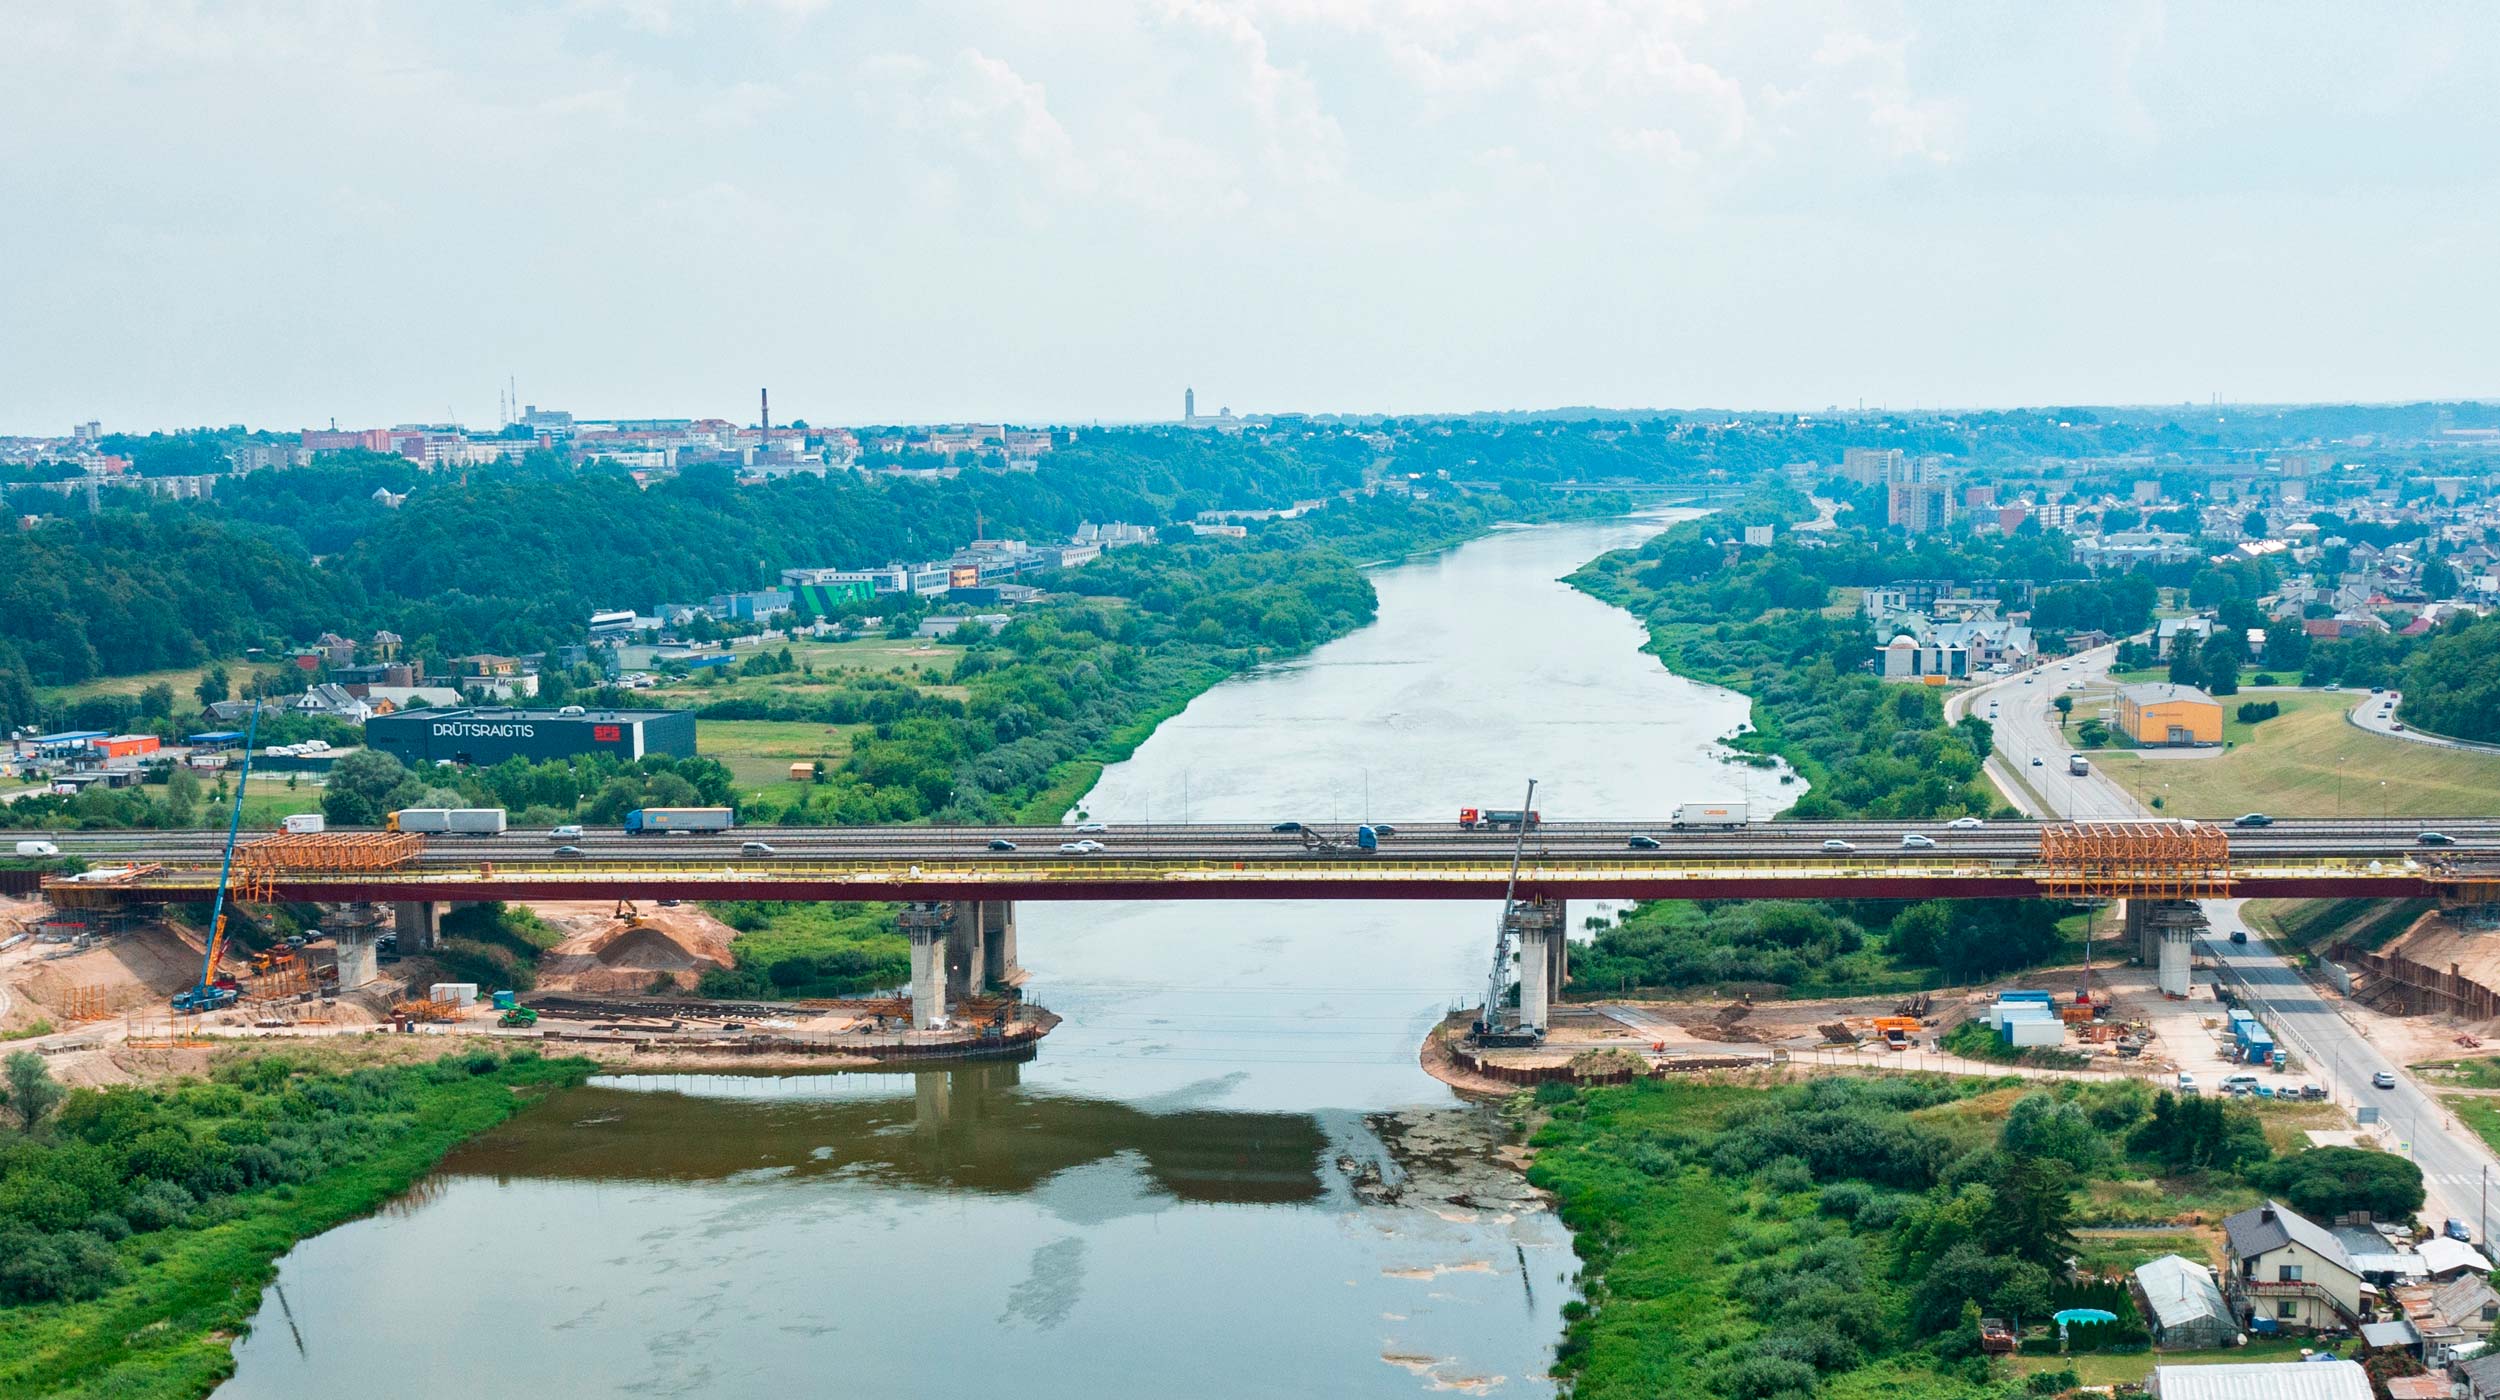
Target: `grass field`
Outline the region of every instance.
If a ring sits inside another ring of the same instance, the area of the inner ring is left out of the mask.
[[[2488,1146],[2500,1152],[2500,1101],[2473,1095],[2451,1094],[2440,1096],[2441,1100],[2461,1122],[2472,1128]]]
[[[2305,1343],[2298,1338],[2252,1339],[2247,1345],[2233,1348],[2198,1351],[2068,1356],[2022,1356],[2011,1359],[2014,1370],[2023,1375],[2072,1368],[2085,1386],[2140,1385],[2149,1378],[2155,1365],[2249,1364],[2300,1361]]]
[[[851,736],[866,726],[835,726],[809,722],[750,720],[705,720],[699,726],[698,753],[725,763],[741,791],[762,791],[785,803],[798,786],[788,779],[789,764],[823,759],[831,771],[850,754]]]
[[[962,694],[943,683],[927,683],[924,673],[933,668],[940,678],[951,677],[963,648],[919,639],[892,640],[880,636],[845,642],[794,641],[788,644],[798,671],[788,674],[732,678],[705,684],[690,678],[652,688],[647,694],[680,705],[698,705],[731,698],[764,697],[782,693],[804,698],[813,684],[834,684],[846,673],[880,674],[911,680],[939,693]],[[741,648],[735,652],[741,664],[758,650]],[[778,655],[780,643],[764,649]]]
[[[2352,900],[2255,900],[2244,906],[2244,917],[2252,929],[2273,939],[2318,952],[2339,942],[2350,941],[2372,950],[2392,940],[2433,906],[2427,901]]]
[[[2283,715],[2259,725],[2231,751],[2213,758],[2161,760],[2111,749],[2096,755],[2114,779],[2147,798],[2163,796],[2165,815],[2219,818],[2257,810],[2281,816],[2389,815],[2500,816],[2500,755],[2458,751],[2369,733],[2348,723],[2344,713],[2355,698],[2345,694],[2276,692],[2263,697],[2283,704]],[[2240,702],[2224,699],[2227,717]]]
[[[173,689],[176,714],[195,713],[201,709],[195,689],[209,667],[204,665],[131,675],[100,678],[68,686],[43,688],[39,693],[45,701],[72,701],[102,695],[137,696],[150,686],[161,682]],[[240,694],[254,675],[277,666],[255,666],[239,661],[224,662],[233,692]]]

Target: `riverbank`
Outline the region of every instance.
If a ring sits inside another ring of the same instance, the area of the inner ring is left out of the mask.
[[[461,1046],[449,1056],[412,1063],[408,1049],[343,1046],[236,1047],[209,1059],[210,1090],[148,1084],[72,1097],[42,1130],[11,1145],[0,1189],[12,1218],[0,1247],[0,1285],[15,1304],[0,1309],[0,1393],[22,1397],[122,1396],[145,1400],[191,1400],[206,1394],[235,1369],[231,1343],[258,1311],[278,1258],[299,1241],[371,1213],[415,1182],[458,1143],[509,1118],[548,1090],[580,1083],[594,1070],[590,1062]]]

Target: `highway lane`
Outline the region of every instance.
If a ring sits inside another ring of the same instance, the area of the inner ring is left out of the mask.
[[[2475,1134],[2456,1123],[2404,1067],[2386,1056],[2345,1014],[2305,980],[2293,963],[2252,932],[2244,945],[2228,941],[2232,931],[2247,932],[2241,900],[2198,901],[2211,931],[2204,949],[2240,985],[2245,1002],[2303,1059],[2306,1073],[2346,1107],[2375,1106],[2385,1121],[2385,1138],[2400,1140],[2423,1171],[2431,1221],[2454,1215],[2474,1225],[2478,1242],[2489,1238],[2481,1217],[2483,1173],[2500,1174],[2500,1161]],[[2068,740],[2057,729],[2053,700],[2068,681],[2082,681],[2086,694],[2109,687],[2106,670],[2115,648],[2104,648],[2074,658],[2062,672],[2053,663],[2032,686],[2005,680],[1953,697],[1967,710],[1985,715],[1995,700],[1997,752],[2009,761],[1991,765],[1991,777],[2022,810],[2091,820],[2141,818],[2150,814],[2124,789],[2095,770],[2087,779],[2062,775]],[[2442,820],[2436,829],[2480,844],[2489,823]],[[2268,832],[2300,831],[2351,823],[2283,819]],[[2373,1078],[2382,1071],[2396,1076],[2394,1089],[2376,1089]],[[2052,777],[2026,786],[2018,779],[2042,774],[2053,769]],[[2235,851],[2245,838],[2234,831]]]
[[[2381,1138],[2412,1158],[2422,1170],[2431,1202],[2423,1213],[2434,1224],[2452,1216],[2473,1223],[2477,1242],[2489,1238],[2481,1213],[2483,1172],[2500,1176],[2500,1160],[2411,1077],[2405,1066],[2388,1056],[2301,976],[2297,968],[2245,925],[2239,901],[2206,901],[2203,906],[2212,928],[2203,949],[2228,972],[2247,1006],[2303,1059],[2305,1076],[2321,1082],[2335,1099],[2349,1107],[2376,1106],[2382,1118]],[[2375,1075],[2392,1073],[2395,1087],[2375,1088]],[[2246,945],[2228,941],[2233,931],[2250,932]]]

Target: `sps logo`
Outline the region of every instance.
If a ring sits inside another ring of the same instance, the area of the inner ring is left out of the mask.
[[[621,725],[594,725],[592,731],[594,742],[607,743],[621,742],[623,735]]]

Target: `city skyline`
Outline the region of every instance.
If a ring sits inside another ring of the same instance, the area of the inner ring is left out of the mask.
[[[938,11],[783,2],[717,10],[679,0],[507,8],[210,4],[170,14],[136,6],[20,7],[0,69],[0,140],[12,203],[50,213],[0,230],[0,258],[40,273],[0,287],[0,433],[58,432],[91,418],[126,427],[492,419],[499,389],[582,410],[743,414],[757,383],[775,384],[789,417],[849,423],[1165,421],[1175,363],[1239,412],[1418,414],[1607,405],[1768,410],[2446,399],[2493,394],[2500,330],[2475,313],[2500,287],[2483,249],[2500,229],[2500,158],[2476,76],[2500,56],[2500,35],[2462,4],[2362,14],[2323,5],[1970,16],[1938,5],[1390,5],[1348,0],[1129,0],[1077,9],[976,2]]]

